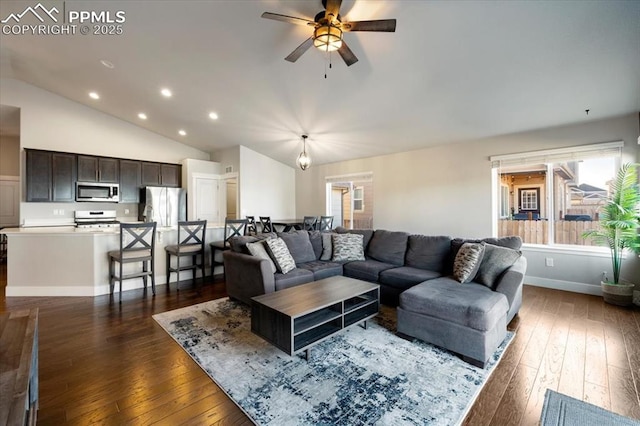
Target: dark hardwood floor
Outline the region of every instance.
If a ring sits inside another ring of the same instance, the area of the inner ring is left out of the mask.
[[[112,301],[109,296],[43,298],[5,297],[6,265],[0,265],[0,312],[39,307],[40,408],[38,418],[39,425],[134,424],[251,424],[244,414],[209,378],[197,365],[152,319],[152,314],[166,311],[225,296],[224,282],[205,282],[200,292],[193,289],[189,282],[182,283],[180,292],[159,285],[155,298],[138,290],[124,292],[122,304]],[[639,389],[640,385],[640,310],[620,308],[605,304],[597,297],[525,286],[523,308],[508,328],[516,331],[516,336],[465,420],[466,425],[497,425],[538,424],[546,388],[551,388],[627,416],[640,419]]]

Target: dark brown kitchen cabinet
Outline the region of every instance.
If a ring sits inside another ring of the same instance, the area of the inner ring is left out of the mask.
[[[54,153],[52,155],[52,192],[53,194],[52,201],[61,202],[75,202],[76,168],[76,156],[72,154]]]
[[[26,150],[27,170],[27,201],[36,202],[41,202],[51,201],[52,197],[52,191],[51,160],[52,152]]]
[[[115,183],[119,183],[119,163],[118,159],[112,158],[82,155],[78,155],[77,159],[78,181],[85,182],[94,182]]]
[[[165,164],[161,164],[161,186],[177,187],[181,186],[181,165]]]
[[[76,165],[76,155],[56,152],[32,150],[26,150],[27,162],[27,201],[32,202],[46,202],[50,201],[61,202],[75,202]]]
[[[139,203],[139,188],[142,186],[141,181],[141,169],[142,164],[140,161],[128,160],[120,160],[119,164],[120,172],[120,203]]]
[[[181,169],[180,165],[157,163],[152,163],[142,162],[142,186],[157,186],[180,187]]]

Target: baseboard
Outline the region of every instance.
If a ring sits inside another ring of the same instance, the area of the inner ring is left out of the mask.
[[[529,285],[572,292],[592,295],[601,296],[602,292],[600,286],[593,285],[584,283],[550,279],[530,276],[525,276],[524,283]]]
[[[66,297],[70,296],[91,297],[97,295],[96,292],[97,288],[93,286],[11,286],[9,285],[5,287],[5,293],[6,297]]]

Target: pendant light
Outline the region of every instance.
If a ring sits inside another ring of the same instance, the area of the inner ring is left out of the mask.
[[[299,155],[297,159],[297,163],[300,168],[304,171],[305,170],[309,167],[311,163],[311,159],[309,155],[307,154],[306,149],[306,139],[309,137],[306,135],[302,135],[303,143],[303,150]]]

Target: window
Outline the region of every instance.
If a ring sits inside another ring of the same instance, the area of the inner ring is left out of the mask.
[[[353,196],[353,200],[354,212],[363,212],[364,210],[364,191],[363,187],[359,186],[361,187],[354,187]]]
[[[577,147],[491,157],[492,165],[498,187],[494,193],[499,198],[493,202],[496,207],[496,231],[497,236],[519,235],[525,243],[533,244],[588,245],[595,244],[592,240],[582,238],[582,232],[598,226],[599,210],[609,191],[609,185],[621,163],[620,154],[623,141]]]
[[[538,210],[538,189],[520,189],[520,210],[527,211],[531,210],[536,211]]]

